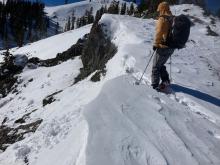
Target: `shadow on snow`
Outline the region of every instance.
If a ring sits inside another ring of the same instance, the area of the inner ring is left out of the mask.
[[[177,92],[181,92],[187,94],[188,94],[197,98],[213,104],[220,107],[220,99],[217,98],[207,94],[199,91],[197,90],[192,89],[185,87],[175,84],[172,84],[171,86],[174,91]]]

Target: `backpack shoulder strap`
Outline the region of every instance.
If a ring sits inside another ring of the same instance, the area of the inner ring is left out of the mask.
[[[162,17],[168,21],[170,25],[171,26],[172,26],[174,18],[176,17],[174,16],[162,15],[159,17]]]

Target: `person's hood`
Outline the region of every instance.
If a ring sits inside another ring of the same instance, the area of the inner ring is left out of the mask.
[[[169,4],[166,2],[161,2],[158,6],[157,11],[157,13],[158,11],[160,16],[163,15],[172,15],[171,11],[170,10]]]

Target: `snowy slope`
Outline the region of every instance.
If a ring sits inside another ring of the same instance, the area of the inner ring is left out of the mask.
[[[84,16],[86,10],[90,11],[91,6],[93,9],[93,15],[95,16],[97,10],[98,10],[103,6],[109,6],[112,0],[85,0],[78,2],[69,4],[56,6],[49,6],[45,8],[45,11],[47,14],[53,21],[58,22],[61,27],[64,28],[66,23],[67,23],[68,17],[71,17],[74,10],[74,14],[76,18],[76,19],[80,17]],[[120,3],[124,2],[123,0],[119,0]],[[126,1],[127,5],[130,5],[130,3]]]
[[[105,30],[112,40],[118,47],[118,52],[107,64],[107,72],[100,82],[93,83],[89,80],[91,76],[73,86],[72,83],[82,65],[79,57],[49,68],[42,67],[32,70],[26,68],[20,76],[22,82],[17,89],[21,92],[17,95],[11,93],[7,97],[0,100],[0,105],[5,104],[1,107],[0,116],[0,123],[5,117],[9,118],[5,124],[12,127],[17,127],[14,121],[29,112],[34,111],[26,122],[29,123],[38,119],[43,119],[42,123],[35,133],[28,133],[25,139],[8,147],[6,151],[0,154],[0,165],[25,165],[25,161],[32,165],[69,165],[73,164],[80,165],[140,165],[144,164],[153,165],[166,165],[170,164],[181,165],[206,165],[211,164],[220,165],[220,89],[219,64],[220,42],[219,37],[207,36],[206,26],[209,25],[217,33],[220,22],[216,19],[216,25],[210,23],[211,19],[202,15],[201,9],[192,5],[180,5],[172,8],[172,12],[189,14],[200,19],[192,28],[190,38],[186,48],[175,52],[172,58],[172,69],[173,87],[175,94],[167,95],[155,92],[149,85],[151,68],[149,68],[144,76],[144,81],[138,86],[134,85],[135,80],[139,78],[152,52],[152,45],[154,34],[155,20],[145,20],[126,16],[104,15],[99,23],[107,25]],[[41,55],[43,51],[37,46],[41,44],[45,46],[54,43],[67,37],[67,33],[63,33],[66,37],[60,35],[50,38],[49,42],[43,40],[20,49],[20,53],[29,51],[32,57],[37,56],[45,59],[53,57],[55,52],[50,48],[47,53]],[[56,101],[43,107],[41,102],[46,96],[61,90],[55,97]],[[68,33],[80,37],[82,33],[80,29]],[[57,53],[64,49],[62,45],[56,44]],[[32,77],[34,81],[29,81]]]
[[[19,48],[18,47],[16,48],[11,49],[11,53],[14,54],[25,54],[29,56],[30,57],[37,57],[41,59],[45,59],[52,58],[56,57],[57,53],[61,53],[69,48],[74,44],[76,43],[78,39],[82,37],[86,34],[89,33],[92,25],[87,25],[85,26],[75,30],[70,31],[57,35],[29,44],[26,46]]]
[[[50,18],[54,21],[59,23],[60,26],[64,28],[66,23],[68,19],[68,17],[71,17],[74,9],[75,13],[75,16],[76,18],[81,17],[84,15],[86,10],[88,10],[89,11],[92,6],[93,8],[93,14],[95,14],[97,10],[99,10],[102,6],[102,4],[97,2],[81,1],[82,2],[71,3],[73,4],[62,5],[51,7],[47,7],[46,6],[45,11]]]

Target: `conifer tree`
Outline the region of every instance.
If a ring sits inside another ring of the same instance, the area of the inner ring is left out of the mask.
[[[76,19],[75,15],[75,11],[73,10],[72,14],[71,23],[71,29],[72,31],[75,27],[75,19]]]
[[[127,14],[126,13],[126,3],[122,3],[121,6],[121,10],[120,14],[123,15]]]
[[[129,13],[129,15],[133,15],[134,13],[134,5],[135,4],[131,3]]]
[[[58,34],[59,30],[59,23],[58,22],[56,23],[55,34]]]
[[[34,31],[35,35],[41,37],[39,36],[45,35],[47,30],[46,17],[44,11],[44,4],[43,4],[39,2],[33,2],[21,0],[22,1],[14,0],[9,0],[5,3],[0,3],[0,33],[2,37],[6,35],[3,33],[6,33],[4,29],[7,28],[7,33],[10,34],[7,38],[10,39],[13,37],[15,42],[19,45],[17,46],[22,46],[24,42],[24,40],[31,41],[32,39],[32,31]],[[8,22],[6,26],[5,28],[5,25],[6,22]],[[13,42],[11,41],[9,40],[9,42]]]
[[[113,0],[110,5],[108,9],[108,13],[113,14],[119,14],[119,1],[117,1]]]
[[[68,32],[71,28],[71,24],[70,17],[68,17],[67,26],[66,32],[67,30]]]

